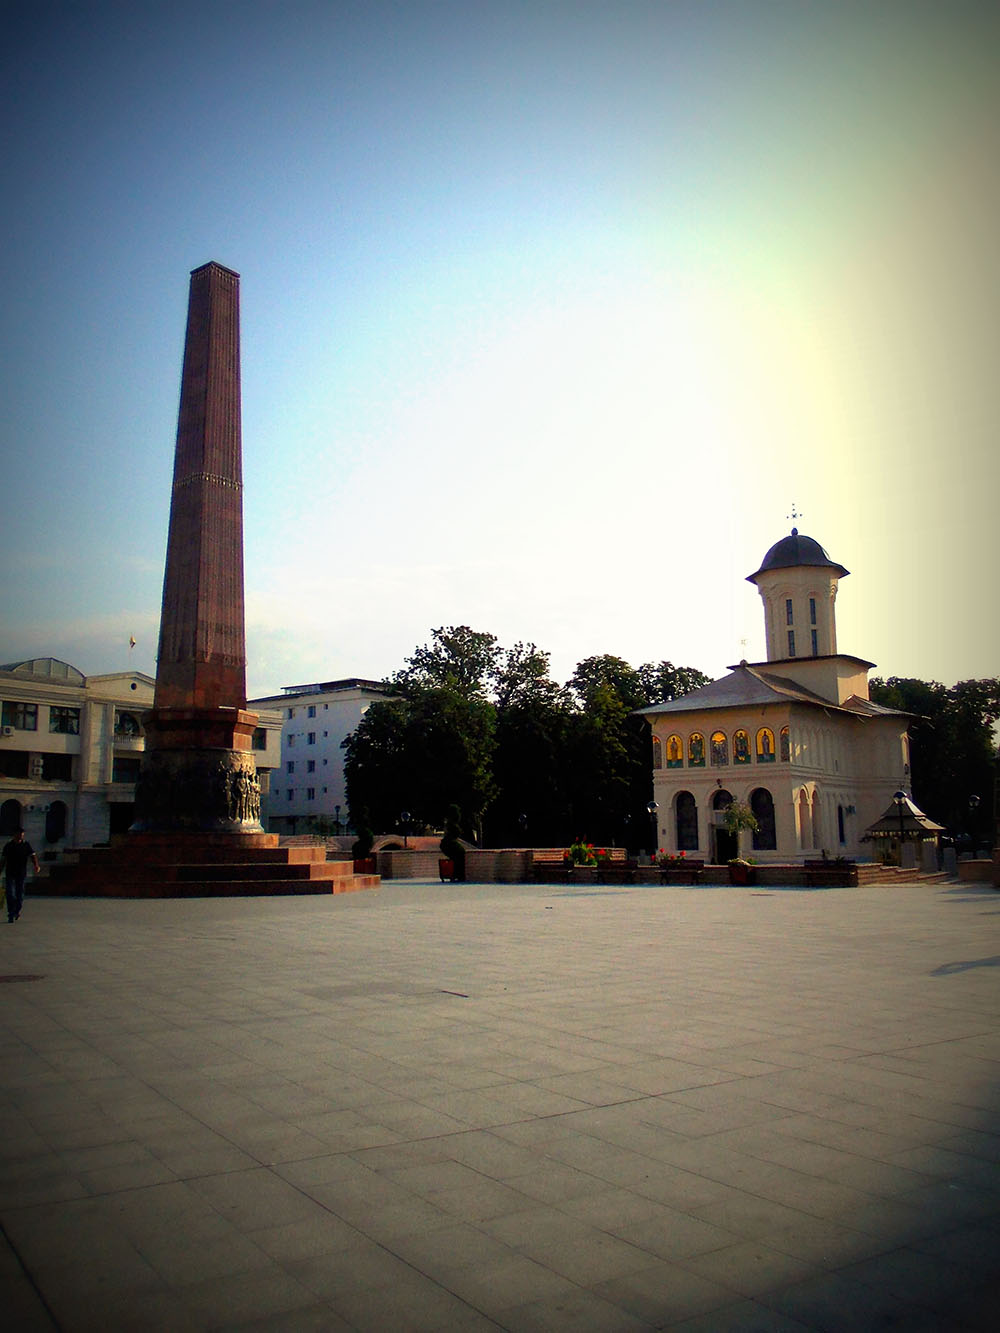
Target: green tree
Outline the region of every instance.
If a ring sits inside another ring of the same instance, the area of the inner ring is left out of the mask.
[[[497,721],[494,767],[497,795],[488,815],[489,840],[496,845],[557,845],[571,836],[565,778],[567,734],[572,714],[569,693],[550,678],[549,655],[532,644],[518,643],[500,655],[494,677],[494,692]]]
[[[1000,715],[1000,679],[989,678],[961,681],[950,687],[913,678],[891,677],[885,680],[876,677],[871,681],[870,694],[873,701],[911,714],[910,731],[911,779],[914,801],[930,816],[946,826],[954,834],[971,833],[983,841],[992,841],[991,826],[996,745],[994,727]]]
[[[635,711],[656,702],[677,698],[709,682],[709,678],[696,669],[675,667],[671,662],[647,663],[635,668],[622,658],[608,654],[589,657],[578,665],[569,684],[578,701],[579,712],[571,740],[570,790],[574,818],[587,837],[606,842],[624,842],[634,847],[648,846],[653,836],[647,807],[652,795],[652,765],[649,727],[645,720],[635,715]]]
[[[459,626],[432,630],[432,643],[418,648],[386,685],[393,697],[370,706],[355,732],[345,740],[345,772],[349,805],[366,807],[378,829],[396,828],[401,810],[410,810],[413,824],[440,827],[451,804],[459,806],[463,827],[478,828],[495,791],[492,770],[496,723],[495,708],[488,695],[499,651],[494,636]]]

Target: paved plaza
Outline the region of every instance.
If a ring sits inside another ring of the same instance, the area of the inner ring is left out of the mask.
[[[2,927],[0,1205],[5,1327],[20,1330],[599,1330],[993,1330],[1000,1310],[1000,892],[952,881],[825,891],[669,887],[605,888],[387,883],[375,892],[320,898],[140,902],[29,898],[20,922]]]

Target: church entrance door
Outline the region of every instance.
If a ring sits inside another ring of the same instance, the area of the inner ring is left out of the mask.
[[[729,832],[723,827],[718,826],[713,829],[714,841],[714,851],[713,864],[725,864],[738,855],[738,843],[737,836]]]

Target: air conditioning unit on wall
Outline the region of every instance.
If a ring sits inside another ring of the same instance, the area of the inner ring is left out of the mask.
[[[2,733],[4,737],[13,737],[15,729],[11,726],[3,726]]]

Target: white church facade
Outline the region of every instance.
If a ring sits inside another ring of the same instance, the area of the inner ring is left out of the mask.
[[[725,829],[725,808],[734,801],[748,805],[758,821],[757,832],[742,834],[741,852],[762,863],[808,860],[824,855],[872,860],[872,845],[862,841],[866,828],[881,816],[897,790],[910,790],[907,715],[874,703],[869,698],[868,673],[874,663],[837,651],[835,605],[839,580],[849,572],[829,558],[819,543],[795,530],[769,549],[759,569],[747,579],[756,585],[764,605],[767,659],[763,664],[742,662],[725,676],[681,698],[640,710],[651,726],[658,847],[721,863],[737,855],[736,838]]]

